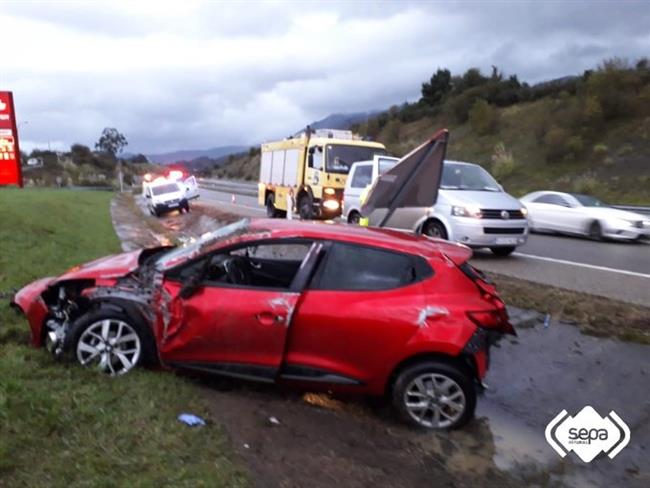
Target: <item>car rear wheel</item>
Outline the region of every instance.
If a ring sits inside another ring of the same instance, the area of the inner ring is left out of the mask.
[[[472,379],[464,370],[443,362],[428,361],[413,365],[403,370],[398,376],[393,386],[392,395],[393,406],[404,421],[415,428],[444,430],[458,428],[468,422],[474,415],[476,404],[476,390]]]
[[[348,216],[348,223],[356,225],[358,225],[360,221],[361,215],[356,211],[351,211]]]
[[[447,232],[443,224],[438,221],[433,220],[425,223],[422,229],[422,234],[431,237],[447,240],[448,236]]]
[[[588,234],[591,239],[597,240],[601,240],[602,238],[602,228],[599,222],[597,221],[593,221],[590,225],[588,230]]]
[[[83,366],[96,369],[111,376],[123,375],[139,365],[149,363],[153,360],[155,348],[152,337],[142,322],[129,316],[125,313],[117,310],[99,309],[79,318],[73,325],[68,334],[70,338],[67,349],[71,352],[74,358]]]
[[[514,246],[510,247],[494,247],[490,248],[491,252],[497,256],[504,257],[508,256],[514,252],[515,248]]]

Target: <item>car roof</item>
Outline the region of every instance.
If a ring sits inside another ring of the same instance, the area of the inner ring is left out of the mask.
[[[309,221],[274,219],[250,219],[249,232],[258,233],[270,232],[270,238],[291,238],[300,237],[312,239],[320,239],[340,241],[377,247],[429,257],[440,257],[443,253],[455,261],[459,260],[463,261],[471,257],[471,250],[464,245],[414,234],[411,232],[379,228],[372,228],[343,224]]]

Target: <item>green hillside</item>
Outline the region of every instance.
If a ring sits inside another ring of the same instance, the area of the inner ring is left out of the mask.
[[[512,194],[519,195],[541,189],[565,190],[588,193],[615,203],[650,204],[650,65],[645,58],[633,65],[616,58],[578,77],[569,77],[532,86],[519,82],[516,76],[506,77],[496,69],[488,77],[473,67],[462,75],[454,76],[447,70],[439,69],[422,88],[419,102],[395,106],[353,129],[363,135],[385,143],[391,153],[401,156],[423,141],[439,128],[450,128],[449,158],[479,163],[491,172]],[[213,174],[219,177],[256,180],[259,172],[259,152],[251,151],[247,154],[233,157]]]

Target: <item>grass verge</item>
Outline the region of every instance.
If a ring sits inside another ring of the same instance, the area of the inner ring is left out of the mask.
[[[583,332],[591,335],[616,337],[622,340],[650,345],[650,308],[626,303],[606,298],[535,283],[511,277],[488,272],[487,274],[496,283],[502,297],[507,304],[522,308],[532,309],[551,314],[553,318],[577,324]]]
[[[175,420],[178,414],[185,411],[207,416],[208,411],[195,388],[185,380],[170,373],[151,371],[136,371],[115,380],[73,365],[56,362],[44,351],[27,347],[28,329],[27,322],[8,307],[8,299],[0,302],[0,486],[240,486],[248,484],[242,473],[229,459],[230,451],[219,428],[211,423],[202,428],[189,428]],[[36,278],[58,274],[71,266],[103,255],[119,252],[119,243],[113,231],[109,216],[110,193],[45,190],[0,190],[0,207],[4,211],[0,230],[0,291],[21,286]]]

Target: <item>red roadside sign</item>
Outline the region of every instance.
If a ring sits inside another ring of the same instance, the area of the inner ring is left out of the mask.
[[[0,185],[14,185],[23,186],[18,136],[12,92],[6,91],[0,91]]]

